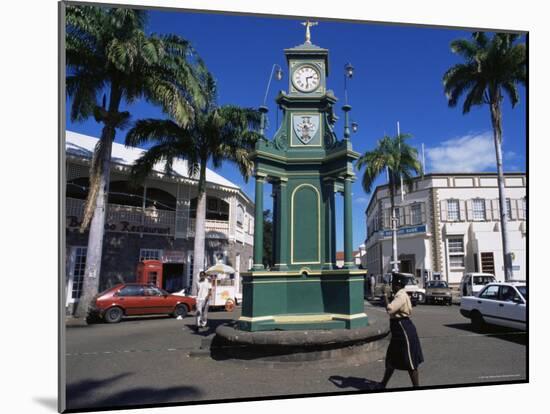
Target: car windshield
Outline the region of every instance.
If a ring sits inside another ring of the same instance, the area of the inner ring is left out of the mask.
[[[518,286],[517,289],[527,302],[528,298],[528,293],[527,286]]]
[[[428,288],[448,288],[447,282],[441,281],[429,281],[426,286]]]
[[[413,277],[407,279],[407,285],[416,285],[417,283],[415,279],[416,278],[411,278]]]
[[[491,283],[495,281],[495,278],[492,276],[474,276],[474,284],[479,285],[485,285],[489,283]]]

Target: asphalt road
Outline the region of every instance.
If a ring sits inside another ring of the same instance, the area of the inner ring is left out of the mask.
[[[361,390],[370,390],[375,382],[382,378],[384,367],[383,360],[362,365],[339,363],[320,363],[278,366],[269,366],[256,362],[215,361],[206,355],[194,357],[204,340],[213,337],[216,326],[239,316],[238,308],[231,312],[210,312],[210,329],[199,333],[192,332],[193,320],[191,316],[181,320],[165,317],[127,319],[115,325],[101,324],[68,328],[66,346],[67,409],[88,409],[110,406],[230,399]],[[482,334],[475,333],[470,327],[469,322],[460,315],[458,306],[430,306],[420,305],[414,308],[413,319],[417,327],[426,361],[420,366],[421,385],[437,386],[457,384],[526,380],[527,334],[496,327]],[[396,371],[387,388],[410,387],[410,381],[406,372]],[[383,308],[366,303],[366,311],[371,317],[386,318]]]

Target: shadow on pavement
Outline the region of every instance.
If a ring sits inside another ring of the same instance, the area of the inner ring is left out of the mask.
[[[339,388],[354,388],[358,390],[373,390],[377,389],[378,382],[363,378],[353,377],[344,377],[336,375],[330,376],[328,380]]]
[[[457,324],[445,324],[444,326],[451,328],[457,329],[477,334],[486,334],[518,344],[523,345],[527,345],[527,332],[514,329],[510,328],[502,327],[492,325],[488,325],[481,331],[476,331],[470,323],[459,323]]]
[[[226,319],[208,319],[207,326],[196,331],[196,327],[194,318],[191,324],[186,325],[187,327],[193,334],[205,337],[215,334],[216,330],[220,325],[227,324],[235,320],[232,318],[228,318]]]
[[[181,402],[190,398],[196,399],[202,395],[198,388],[193,386],[181,386],[165,388],[143,387],[135,387],[125,391],[109,393],[112,395],[102,398],[95,397],[107,393],[111,384],[124,378],[131,374],[127,373],[115,376],[109,379],[101,380],[84,380],[72,385],[67,386],[67,409],[75,410],[92,409],[99,409],[118,406],[130,406],[150,404],[160,404],[172,402]]]

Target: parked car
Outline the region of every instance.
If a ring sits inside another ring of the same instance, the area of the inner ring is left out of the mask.
[[[410,297],[412,305],[415,306],[419,303],[424,303],[426,295],[425,289],[419,287],[415,275],[408,273],[398,273],[403,277],[407,278],[407,282],[405,286],[405,290]],[[393,293],[391,289],[391,282],[392,274],[378,275],[375,288],[375,297],[381,297],[385,292],[390,300],[393,296]]]
[[[470,319],[475,330],[482,330],[486,324],[496,325],[525,330],[526,328],[526,308],[528,292],[527,287],[524,283],[490,283],[481,290],[478,296],[466,296],[461,299],[460,312],[463,316]]]
[[[117,285],[102,292],[94,297],[90,305],[89,318],[94,319],[100,318],[109,323],[117,323],[125,316],[163,314],[185,317],[190,312],[196,309],[196,301],[193,297],[173,295],[153,285],[130,283],[126,283]]]
[[[459,289],[462,296],[476,296],[480,292],[483,287],[489,283],[497,282],[495,276],[491,274],[485,273],[466,273],[461,280]]]
[[[446,281],[436,280],[426,281],[425,289],[426,293],[426,304],[440,303],[450,305],[452,305],[452,292],[448,285]]]

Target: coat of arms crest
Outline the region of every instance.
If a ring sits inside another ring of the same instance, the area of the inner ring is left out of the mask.
[[[314,137],[318,129],[319,123],[319,117],[314,115],[302,115],[300,116],[295,116],[293,120],[295,133],[302,143],[307,145]]]

